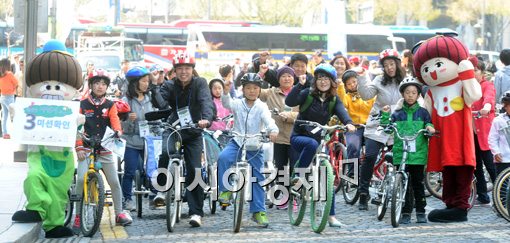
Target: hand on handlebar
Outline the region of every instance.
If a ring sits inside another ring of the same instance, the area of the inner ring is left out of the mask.
[[[433,128],[435,127],[427,126],[426,128],[429,133],[431,134],[435,134],[436,132],[437,131]]]
[[[86,159],[86,157],[87,153],[85,151],[81,150],[80,150],[76,152],[78,159],[78,161],[82,161]]]
[[[207,128],[209,124],[209,121],[207,120],[202,120],[198,121],[198,127],[203,128]]]
[[[278,132],[272,132],[269,134],[269,138],[271,142],[275,142],[278,134]]]
[[[351,124],[347,124],[346,127],[348,132],[355,132],[356,131],[356,127],[355,126]]]

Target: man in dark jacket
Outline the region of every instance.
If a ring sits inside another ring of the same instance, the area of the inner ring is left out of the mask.
[[[257,73],[264,81],[261,88],[266,89],[270,87],[279,87],[279,83],[276,76],[277,72],[269,67],[267,60],[270,55],[268,51],[263,51],[252,56],[252,64],[249,69],[245,72],[241,72],[236,78],[236,87],[241,85],[240,81],[241,77],[243,77],[245,73]]]
[[[193,72],[195,64],[194,58],[189,56],[186,52],[174,57],[173,64],[177,75],[174,79],[167,81],[160,87],[153,82],[150,87],[153,105],[158,108],[165,108],[169,106],[172,108],[172,112],[167,121],[171,123],[178,122],[183,127],[192,123],[197,125],[201,128],[209,127],[213,118],[213,105],[211,95],[206,80],[202,78],[193,76]],[[185,129],[181,131],[182,141],[182,145],[184,145],[184,156],[186,167],[186,174],[185,183],[186,187],[192,183],[195,178],[195,174],[201,171],[201,156],[203,148],[201,130],[197,129]],[[185,193],[189,207],[190,223],[193,227],[200,227],[203,214],[204,189],[200,186],[198,186]],[[169,140],[167,139],[171,131],[166,131],[163,135],[163,150],[159,160],[159,168],[168,168],[168,153],[172,154],[176,153],[174,144],[178,141],[176,136],[172,135]],[[158,185],[165,185],[166,181],[158,181]],[[197,177],[202,176],[198,174]]]

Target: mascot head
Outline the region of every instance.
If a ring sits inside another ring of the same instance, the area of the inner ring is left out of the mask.
[[[415,51],[414,58],[414,70],[417,77],[420,81],[425,83],[430,86],[436,86],[454,79],[458,77],[458,65],[462,60],[466,60],[469,55],[468,49],[457,39],[451,36],[439,35],[422,42],[418,47],[413,48]]]
[[[32,61],[28,65],[26,75],[25,73],[26,82],[29,88],[29,96],[33,98],[64,100],[71,100],[78,94],[77,89],[81,88],[82,84],[82,69],[78,62],[72,55],[68,53],[63,43],[56,40],[50,40],[44,45],[42,53],[34,57]]]

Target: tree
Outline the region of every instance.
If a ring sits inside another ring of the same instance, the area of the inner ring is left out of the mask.
[[[15,16],[14,15],[14,9],[13,0],[4,0],[0,1],[0,20],[5,21],[7,21],[7,18]]]
[[[374,11],[374,23],[383,25],[396,24],[397,20],[397,16],[402,16],[405,25],[413,25],[418,21],[422,22],[425,21],[430,21],[436,19],[440,14],[440,10],[433,8],[432,0],[424,0],[420,1],[410,0],[401,0],[397,1],[393,0],[387,0],[355,1],[351,0],[348,4],[348,11],[351,17],[350,22],[357,22],[358,16],[358,11],[361,5],[372,3]]]

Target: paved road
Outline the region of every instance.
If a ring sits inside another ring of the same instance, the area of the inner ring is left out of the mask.
[[[112,242],[138,242],[142,241],[157,242],[293,242],[369,242],[377,241],[409,242],[409,240],[423,242],[508,242],[510,235],[510,223],[499,217],[492,210],[491,206],[476,206],[469,212],[469,221],[464,223],[444,224],[433,223],[421,224],[415,224],[413,214],[413,224],[392,228],[388,213],[383,221],[378,221],[375,216],[376,206],[370,205],[369,211],[358,212],[357,206],[346,205],[339,193],[336,204],[337,218],[346,226],[341,228],[328,228],[321,234],[316,234],[311,231],[308,217],[300,226],[290,226],[286,210],[268,209],[270,227],[266,229],[259,228],[249,218],[247,208],[245,211],[245,215],[241,232],[236,234],[232,233],[232,206],[225,211],[218,210],[215,215],[211,215],[206,206],[206,215],[203,219],[203,226],[199,228],[190,228],[187,215],[183,215],[183,220],[177,224],[175,232],[170,233],[166,231],[165,212],[164,208],[154,210],[150,210],[146,200],[142,218],[135,218],[133,224],[125,228],[127,239],[112,239],[111,235],[98,234],[92,239],[78,237],[64,241],[54,241],[43,240],[39,242]],[[428,197],[427,211],[443,207],[439,200]],[[186,205],[182,210],[187,213]]]

